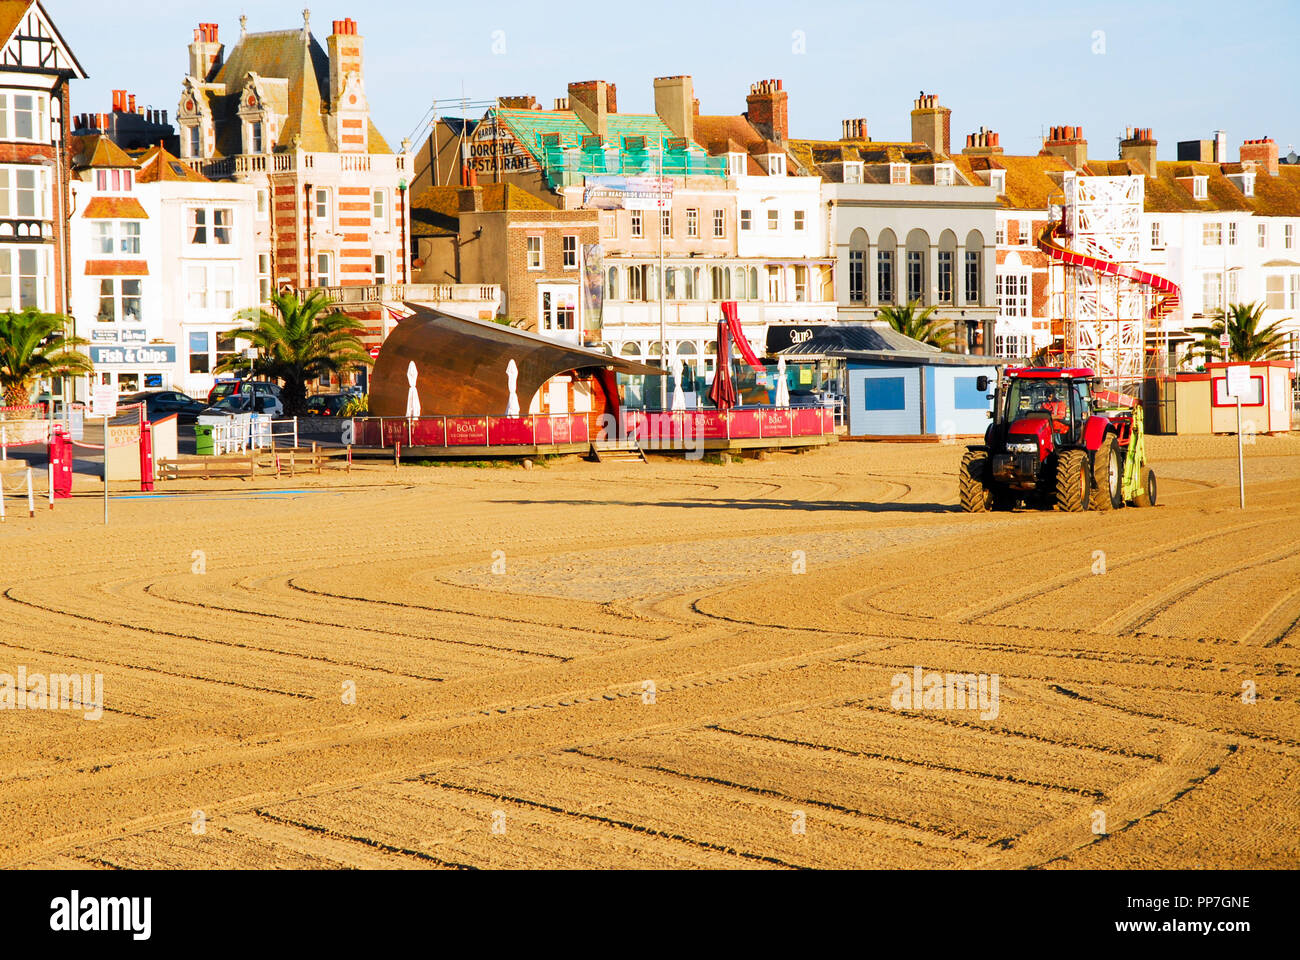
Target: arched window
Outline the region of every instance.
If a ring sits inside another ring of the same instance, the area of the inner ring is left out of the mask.
[[[671,267],[665,268],[665,299],[674,300],[678,298],[677,280],[678,272],[677,268]]]
[[[928,264],[930,243],[928,234],[924,230],[917,229],[910,232],[907,239],[906,262],[906,297],[908,303],[914,302],[925,306],[928,302],[929,285]]]
[[[712,297],[716,300],[731,300],[731,280],[730,271],[723,267],[713,267],[710,271],[712,286]]]
[[[641,348],[639,343],[633,342],[626,342],[620,350],[620,356],[631,358],[640,358],[641,354]]]
[[[897,239],[892,230],[885,229],[877,239],[876,302],[882,305],[895,304],[897,289],[897,272],[896,268],[897,248]]]
[[[737,267],[733,269],[735,297],[738,300],[746,299],[746,272],[744,267]]]
[[[749,284],[748,299],[755,300],[759,298],[758,275],[758,271],[756,267],[751,267],[749,270]]]
[[[629,287],[628,294],[628,299],[632,301],[640,301],[644,299],[644,281],[643,268],[639,266],[632,266],[628,272]]]
[[[956,305],[956,276],[957,236],[950,230],[944,230],[940,237],[937,258],[937,303],[945,305]]]
[[[606,295],[606,299],[613,300],[619,299],[619,271],[617,267],[610,267],[608,271]]]
[[[684,299],[691,300],[695,299],[697,295],[697,284],[698,268],[692,268],[688,267],[683,269],[685,285]]]
[[[982,306],[984,295],[982,279],[983,270],[984,238],[980,230],[970,231],[966,240],[964,255],[965,259],[964,267],[965,305]]]
[[[868,244],[868,236],[865,230],[859,228],[853,231],[850,241],[848,284],[849,290],[849,301],[853,304],[865,304],[867,299],[866,261]]]

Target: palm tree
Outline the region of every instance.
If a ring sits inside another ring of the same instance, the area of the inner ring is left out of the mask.
[[[348,369],[368,364],[370,358],[358,336],[361,331],[354,319],[340,312],[327,312],[333,302],[326,294],[316,291],[303,298],[292,292],[272,295],[273,311],[255,309],[242,312],[238,318],[253,325],[224,334],[251,343],[258,353],[254,360],[241,353],[231,354],[215,368],[218,373],[250,374],[282,383],[286,416],[303,416],[306,412],[308,382],[325,375],[336,375]]]
[[[86,345],[86,341],[64,334],[68,319],[56,314],[47,314],[30,308],[19,312],[0,312],[0,386],[3,390],[3,405],[8,406],[22,406],[30,401],[32,389],[37,381],[46,377],[94,372],[91,359],[74,348]]]
[[[1221,358],[1226,361],[1238,361],[1242,362],[1285,359],[1287,334],[1280,329],[1281,320],[1261,329],[1265,305],[1257,303],[1229,305],[1226,316],[1223,310],[1217,311],[1214,322],[1207,326],[1189,328],[1188,332],[1201,338],[1198,344],[1207,360],[1223,355],[1220,340],[1226,328],[1230,342],[1229,356]]]
[[[943,350],[948,350],[954,346],[957,338],[955,333],[943,320],[933,316],[937,307],[931,306],[919,310],[919,301],[913,301],[904,306],[887,306],[880,309],[877,318],[888,322],[894,330],[904,335]]]

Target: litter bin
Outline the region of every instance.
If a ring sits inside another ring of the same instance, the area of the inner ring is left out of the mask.
[[[195,426],[196,452],[198,456],[215,456],[214,425],[200,425]]]

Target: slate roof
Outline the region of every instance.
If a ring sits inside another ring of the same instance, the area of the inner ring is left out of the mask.
[[[327,133],[326,115],[330,101],[330,68],[328,55],[314,36],[306,42],[301,29],[245,34],[235,46],[211,84],[203,84],[203,91],[216,122],[217,136],[215,156],[219,158],[242,154],[242,128],[238,118],[239,100],[249,74],[256,74],[261,80],[266,103],[271,112],[285,118],[275,149],[280,152],[291,149],[294,137],[300,136],[302,149],[309,152],[334,152],[337,148]],[[392,154],[390,146],[371,121],[369,128],[369,154]]]

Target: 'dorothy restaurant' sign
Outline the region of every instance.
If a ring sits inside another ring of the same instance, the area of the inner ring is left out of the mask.
[[[168,365],[176,363],[176,346],[151,346],[116,346],[112,347],[94,346],[90,347],[90,358],[96,366],[132,365]]]
[[[488,118],[479,123],[465,145],[464,165],[480,174],[496,172],[507,173],[535,172],[538,168],[534,159],[504,125],[500,124],[493,118]]]

